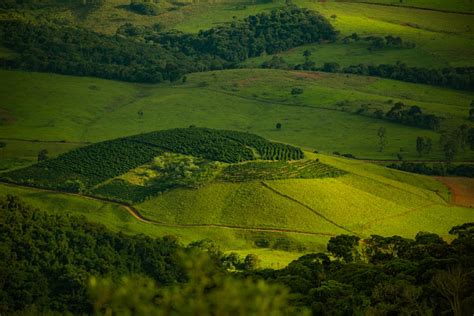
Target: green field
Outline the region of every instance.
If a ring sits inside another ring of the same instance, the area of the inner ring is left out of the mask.
[[[284,264],[303,252],[321,251],[330,236],[346,233],[356,234],[365,237],[375,234],[412,237],[419,231],[431,231],[449,239],[447,232],[452,226],[474,220],[472,209],[450,206],[448,190],[439,182],[433,178],[406,173],[363,162],[317,154],[305,153],[309,159],[319,159],[324,163],[348,172],[336,178],[251,181],[235,183],[214,182],[197,189],[175,189],[157,196],[137,205],[136,209],[146,218],[161,223],[157,224],[140,222],[119,205],[71,194],[50,192],[28,188],[0,184],[0,193],[21,196],[25,201],[51,213],[65,213],[85,216],[92,221],[102,223],[114,231],[122,231],[129,234],[143,233],[150,236],[177,235],[185,243],[204,238],[212,238],[226,251],[236,251],[242,254],[255,252],[262,256],[265,266],[276,266]],[[305,249],[283,252],[279,249],[257,248],[255,241],[262,238],[277,240],[281,238]]]
[[[424,8],[438,10],[454,11],[465,12],[474,12],[474,4],[469,0],[451,0],[447,1],[443,0],[432,0],[428,1],[424,0],[407,0],[403,1],[397,0],[363,0],[358,2],[368,2],[373,3],[388,5],[405,6]],[[352,2],[357,2],[359,1],[356,0]]]
[[[357,157],[395,159],[400,150],[406,158],[419,158],[415,150],[415,140],[417,136],[428,136],[436,143],[439,136],[435,132],[393,123],[382,120],[350,113],[366,104],[372,109],[389,109],[388,100],[401,101],[409,105],[418,105],[424,110],[446,118],[444,124],[448,127],[454,127],[467,122],[466,116],[474,93],[465,92],[376,78],[333,74],[294,72],[270,70],[238,70],[191,74],[185,84],[140,85],[97,79],[1,70],[0,74],[1,118],[5,123],[0,126],[0,138],[12,137],[29,140],[80,142],[94,142],[156,130],[194,125],[198,126],[252,132],[270,139],[328,153],[335,151],[353,154]],[[18,145],[16,158],[8,153],[9,164],[16,165],[30,162],[35,158],[32,152],[42,147],[34,142],[32,149]],[[387,131],[387,148],[379,153],[377,146],[377,129],[383,125]],[[433,151],[426,159],[441,159],[444,155],[435,145]],[[304,93],[295,97],[290,94],[292,87],[304,88]],[[466,151],[457,157],[462,160],[472,159],[472,152]],[[277,121],[283,125],[280,131],[274,127]],[[348,100],[347,104],[342,107],[336,103]],[[66,144],[58,143],[58,147],[71,148]],[[2,151],[9,151],[8,146]]]
[[[401,37],[405,41],[415,43],[416,47],[412,49],[384,49],[373,52],[368,52],[368,44],[362,43],[354,43],[345,45],[339,42],[332,44],[310,45],[279,54],[291,64],[304,63],[303,52],[308,49],[313,52],[310,58],[319,67],[325,62],[337,62],[344,66],[362,63],[369,64],[392,64],[401,61],[411,66],[419,66],[431,68],[440,68],[448,66],[471,66],[474,46],[472,34],[474,23],[471,15],[439,12],[407,8],[391,7],[357,3],[327,2],[323,3],[298,0],[296,4],[318,11],[331,20],[336,29],[341,32],[341,38],[357,32],[360,36],[376,35],[381,36],[392,35]],[[268,60],[272,56],[262,56],[243,63],[248,66],[260,65],[264,60]],[[336,19],[330,19],[332,15],[336,15]]]

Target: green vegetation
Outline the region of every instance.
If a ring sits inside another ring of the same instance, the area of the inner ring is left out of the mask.
[[[437,144],[439,136],[436,132],[395,124],[373,117],[352,114],[365,107],[368,114],[381,110],[385,113],[398,101],[410,106],[417,105],[425,113],[443,117],[442,129],[452,129],[467,122],[468,107],[474,96],[470,93],[376,78],[322,73],[292,72],[276,70],[233,70],[189,75],[185,84],[145,86],[97,79],[7,71],[0,71],[0,96],[4,101],[0,115],[8,123],[0,125],[0,137],[15,137],[32,140],[95,142],[157,130],[194,125],[251,132],[270,139],[330,153],[335,151],[350,153],[359,158],[397,159],[397,154],[401,153],[405,159],[418,159],[415,145],[417,136],[430,137],[434,143],[433,150],[424,159],[444,159],[444,152]],[[377,131],[382,125],[386,128],[386,146],[383,152],[378,151]],[[465,160],[472,156],[469,151],[459,152],[455,160]],[[304,93],[295,97],[290,94],[292,87],[304,88]],[[275,129],[276,122],[280,122],[284,128]],[[198,86],[206,81],[207,87]]]
[[[243,258],[237,253],[223,253],[215,243],[208,239],[194,242],[184,247],[174,235],[156,239],[138,235],[133,237],[111,232],[101,225],[89,223],[82,218],[62,215],[50,215],[25,204],[18,198],[9,196],[0,198],[0,235],[4,259],[0,263],[0,270],[7,275],[1,290],[1,311],[7,313],[35,314],[42,313],[94,313],[99,315],[120,312],[144,315],[151,313],[192,314],[197,313],[227,315],[269,314],[276,315],[304,315],[314,313],[328,314],[357,311],[374,313],[407,312],[430,312],[438,314],[448,310],[459,316],[472,308],[473,233],[474,223],[468,223],[451,228],[449,232],[453,239],[449,245],[435,233],[418,232],[413,240],[398,236],[386,237],[374,235],[364,239],[348,235],[335,236],[328,241],[327,248],[333,259],[324,253],[312,253],[298,258],[282,269],[259,269],[260,261],[258,255],[250,254]]]
[[[441,12],[385,6],[362,3],[332,1],[318,2],[302,0],[295,0],[297,5],[317,11],[330,20],[336,30],[341,31],[341,39],[356,33],[360,36],[379,36],[384,37],[388,35],[396,36],[417,46],[412,49],[398,49],[390,48],[369,52],[370,43],[362,42],[347,44],[340,42],[324,45],[305,45],[280,54],[290,65],[301,64],[305,63],[304,51],[309,50],[313,53],[308,60],[315,62],[319,68],[326,62],[336,62],[344,67],[360,64],[389,64],[393,65],[400,61],[411,67],[440,68],[450,67],[472,66],[471,57],[473,53],[471,31],[474,27],[472,15]],[[258,66],[270,57],[262,56],[244,63],[248,66]],[[443,1],[444,6],[456,7],[455,3]],[[434,2],[424,2],[427,7]],[[331,19],[334,14],[337,18]]]
[[[151,161],[165,151],[169,151],[216,161],[229,162],[239,162],[258,158],[282,160],[303,158],[303,152],[298,148],[288,145],[270,142],[258,136],[247,133],[215,130],[199,128],[188,128],[154,132],[89,145],[61,155],[54,159],[41,159],[37,165],[3,174],[2,178],[7,181],[46,188],[53,188],[73,192],[82,192],[107,180],[114,178]],[[113,184],[111,190],[117,193],[121,193]],[[172,169],[176,171],[176,166]]]
[[[223,171],[217,178],[218,181],[236,182],[240,182],[260,180],[273,180],[299,178],[318,178],[335,177],[344,174],[342,171],[328,165],[323,164],[316,160],[304,160],[306,161],[286,162],[253,162],[229,165]]]

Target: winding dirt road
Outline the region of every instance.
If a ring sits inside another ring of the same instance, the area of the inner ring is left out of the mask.
[[[297,230],[276,228],[254,227],[232,225],[216,224],[178,224],[164,223],[149,219],[140,214],[140,212],[132,206],[126,203],[105,198],[103,198],[77,193],[64,192],[55,190],[46,189],[42,189],[30,186],[10,183],[8,182],[0,181],[1,184],[9,186],[24,188],[38,192],[46,192],[71,196],[83,198],[91,200],[113,204],[125,209],[130,215],[138,221],[144,223],[163,227],[182,228],[216,228],[237,230],[250,231],[264,232],[287,233],[315,236],[324,236],[329,237],[336,236],[335,234],[315,232]]]

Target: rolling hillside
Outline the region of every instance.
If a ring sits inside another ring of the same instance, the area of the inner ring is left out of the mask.
[[[121,230],[131,233],[142,232],[153,236],[174,233],[186,241],[205,238],[215,239],[226,250],[250,251],[255,249],[264,256],[270,266],[285,251],[300,253],[319,249],[332,235],[349,234],[367,237],[373,234],[412,237],[419,231],[428,230],[449,238],[446,234],[450,227],[474,220],[472,210],[451,205],[447,189],[434,178],[409,174],[358,161],[307,152],[303,156],[297,147],[270,142],[250,134],[195,128],[187,128],[144,134],[89,145],[32,166],[1,174],[4,181],[18,184],[1,184],[2,193],[23,196],[28,201],[52,212],[72,212],[102,223],[114,230]]]
[[[473,93],[376,78],[335,74],[271,70],[232,70],[189,75],[186,83],[151,85],[133,84],[89,78],[9,71],[0,71],[1,120],[0,137],[8,145],[2,149],[2,169],[28,164],[35,160],[37,151],[47,148],[51,157],[75,147],[89,143],[151,131],[194,125],[204,127],[238,130],[254,133],[270,139],[328,153],[336,151],[352,154],[360,158],[397,159],[397,153],[401,153],[408,159],[420,159],[415,149],[416,136],[430,137],[436,144],[439,137],[438,132],[398,124],[364,115],[353,114],[363,107],[367,108],[369,113],[379,109],[387,112],[391,106],[388,101],[420,106],[422,110],[445,118],[443,124],[450,129],[466,123],[470,103],[473,98]],[[384,151],[379,153],[377,131],[382,125],[387,131],[387,143]],[[438,146],[434,146],[432,152],[422,159],[439,159],[445,157]],[[457,159],[464,160],[472,158],[472,152],[459,153]],[[295,96],[291,94],[292,87],[301,87],[305,93]],[[13,141],[9,138],[22,139],[28,142]],[[274,127],[278,123],[282,124],[281,130]]]

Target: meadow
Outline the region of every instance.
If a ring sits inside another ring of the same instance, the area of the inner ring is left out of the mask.
[[[95,142],[152,131],[194,125],[200,127],[206,127],[251,132],[269,139],[327,153],[335,151],[352,154],[359,158],[395,159],[400,152],[408,159],[419,159],[415,149],[416,136],[430,137],[436,144],[439,136],[437,132],[411,127],[352,113],[364,105],[372,109],[389,110],[388,100],[419,106],[425,111],[444,117],[444,123],[447,128],[452,128],[468,122],[466,118],[473,93],[383,79],[348,75],[271,70],[248,69],[191,74],[185,83],[150,85],[125,83],[85,77],[78,77],[0,70],[0,94],[2,101],[0,117],[3,122],[0,126],[0,138],[13,137],[26,140],[56,141],[55,148],[71,149],[67,142]],[[0,149],[4,153],[12,150],[15,156],[9,153],[10,165],[17,166],[31,163],[34,158],[32,151],[40,148],[42,143],[32,142],[31,150],[26,145]],[[387,131],[387,145],[383,152],[378,151],[377,131],[382,125]],[[432,152],[422,159],[442,159],[444,155],[438,147],[434,146]],[[295,96],[291,94],[292,87],[302,88],[305,93]],[[473,157],[468,151],[458,155],[457,159],[464,160]],[[279,130],[275,127],[278,122],[283,126]]]
[[[471,15],[464,14],[450,13],[395,7],[374,5],[363,3],[333,2],[314,2],[302,0],[296,0],[296,4],[319,12],[326,17],[330,19],[335,28],[341,32],[340,38],[356,33],[360,36],[384,36],[388,35],[399,36],[405,41],[415,43],[416,47],[412,49],[396,49],[390,48],[369,52],[367,43],[353,43],[345,45],[340,42],[321,45],[309,45],[279,54],[290,64],[304,63],[303,51],[308,50],[313,54],[308,60],[314,61],[318,67],[327,62],[336,62],[344,66],[353,65],[361,63],[370,64],[393,64],[400,60],[410,66],[415,66],[431,68],[441,68],[449,66],[470,66],[472,62],[473,48],[473,40],[471,31],[474,27],[474,23]],[[257,66],[272,56],[263,56],[244,62],[245,66]]]
[[[201,223],[223,225],[244,225],[250,227],[266,227],[305,231],[324,234],[339,231],[367,236],[372,234],[389,235],[414,236],[418,231],[429,230],[448,238],[447,230],[459,222],[472,220],[473,214],[470,209],[450,205],[451,197],[446,187],[434,178],[387,169],[381,166],[318,154],[306,153],[310,159],[319,159],[326,164],[342,169],[349,173],[335,178],[270,180],[233,183],[212,183],[198,189],[177,189],[161,194],[135,206],[145,217],[172,224],[179,223],[194,224]]]

